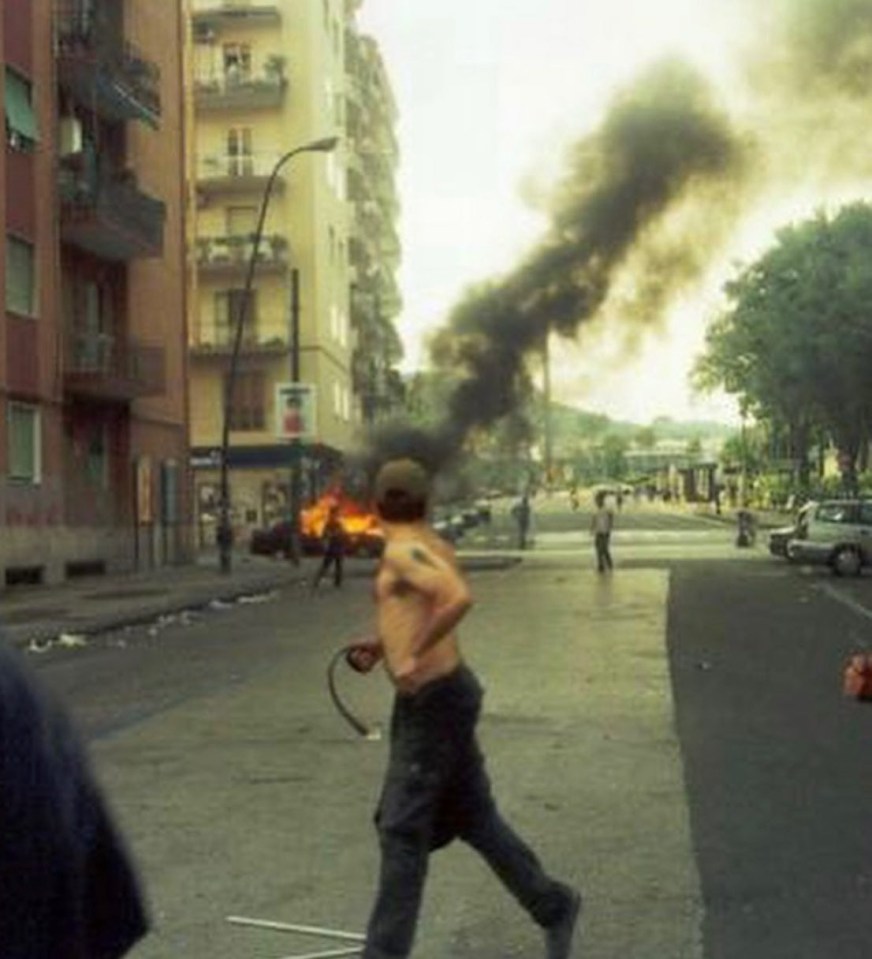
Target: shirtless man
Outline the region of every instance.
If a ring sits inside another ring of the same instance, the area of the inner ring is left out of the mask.
[[[375,502],[387,541],[375,583],[378,638],[353,645],[348,662],[364,673],[382,660],[396,690],[391,726],[390,758],[376,817],[382,852],[380,884],[368,927],[363,959],[407,959],[411,952],[430,852],[459,837],[479,852],[518,902],[545,931],[546,959],[568,959],[581,904],[579,892],[547,876],[532,850],[518,837],[497,811],[475,733],[483,692],[474,674],[461,660],[456,627],[473,603],[470,591],[455,562],[453,551],[427,524],[429,481],[426,471],[414,460],[395,460],[383,465],[375,481]]]

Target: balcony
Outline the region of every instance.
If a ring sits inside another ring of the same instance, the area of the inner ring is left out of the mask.
[[[160,256],[163,249],[163,236],[166,211],[164,203],[142,192],[137,186],[135,176],[130,171],[114,172],[100,172],[96,161],[86,159],[86,154],[61,161],[59,191],[61,210],[61,239],[65,242],[107,260],[126,261],[134,258]]]
[[[228,279],[239,276],[247,269],[253,250],[253,236],[249,235],[199,236],[196,241],[196,263],[200,278]],[[262,236],[258,247],[257,268],[258,275],[265,273],[285,273],[289,265],[287,240],[284,236],[277,234]]]
[[[225,110],[273,108],[281,105],[287,86],[283,57],[272,57],[260,73],[240,71],[202,72],[197,75],[194,82],[195,104],[198,112],[217,112]]]
[[[281,9],[278,3],[267,0],[191,0],[192,20],[197,33],[220,27],[224,23],[236,24],[241,21],[252,23],[276,24],[281,22]]]
[[[197,188],[199,193],[204,196],[229,194],[262,193],[273,169],[280,158],[280,153],[260,154],[211,155],[203,157],[199,160],[197,170]],[[274,190],[278,192],[284,188],[284,175],[280,172],[274,185]]]
[[[244,331],[239,351],[245,355],[282,355],[289,351],[289,331],[286,324],[281,326],[275,324],[263,325],[251,322]],[[206,325],[199,330],[190,344],[190,355],[194,358],[229,357],[234,347],[235,327],[227,324]]]
[[[140,397],[162,395],[166,389],[165,353],[164,347],[143,344],[132,339],[100,333],[89,333],[76,331],[70,336],[67,343],[64,374],[64,387],[67,393],[89,398],[130,401]]]
[[[158,128],[161,112],[159,68],[124,38],[119,27],[93,14],[90,5],[81,0],[67,0],[59,3],[56,13],[56,57],[59,85],[77,100],[108,120],[117,121],[142,120],[154,128]]]

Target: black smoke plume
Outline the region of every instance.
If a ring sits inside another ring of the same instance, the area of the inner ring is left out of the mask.
[[[453,311],[445,328],[433,340],[430,351],[437,368],[459,376],[441,423],[428,432],[406,430],[401,424],[383,429],[371,438],[372,460],[384,459],[405,448],[408,456],[417,452],[433,470],[441,470],[458,457],[471,430],[488,427],[517,408],[528,384],[526,357],[543,347],[550,333],[573,337],[581,324],[595,316],[609,294],[614,273],[649,227],[682,197],[716,179],[738,177],[743,166],[743,147],[724,114],[717,109],[708,85],[696,71],[681,62],[668,61],[651,68],[630,88],[616,98],[600,130],[571,149],[567,173],[553,195],[550,228],[542,242],[508,275],[470,290]]]
[[[574,145],[550,206],[550,227],[540,243],[511,272],[467,291],[430,345],[433,364],[455,382],[441,422],[430,429],[409,430],[401,423],[381,428],[369,441],[369,462],[376,463],[394,454],[416,455],[436,472],[455,462],[470,434],[517,410],[530,387],[529,362],[553,333],[577,341],[581,330],[604,330],[629,344],[664,313],[665,307],[720,255],[739,217],[778,197],[817,189],[823,198],[854,189],[872,175],[872,157],[866,132],[872,103],[872,0],[723,0],[738,15],[750,38],[735,55],[740,94],[730,116],[720,107],[707,80],[690,66],[673,60],[654,65],[614,99],[600,128]]]

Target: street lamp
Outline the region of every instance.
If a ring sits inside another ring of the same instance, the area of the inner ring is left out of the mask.
[[[269,201],[275,181],[281,169],[292,157],[305,152],[332,152],[339,142],[338,137],[330,136],[313,141],[290,150],[280,157],[273,167],[265,187],[248,265],[243,294],[239,303],[229,369],[225,385],[220,466],[220,493],[219,520],[217,532],[221,572],[230,573],[232,565],[232,529],[230,521],[230,509],[228,459],[230,420],[238,360],[253,282],[255,269]]]

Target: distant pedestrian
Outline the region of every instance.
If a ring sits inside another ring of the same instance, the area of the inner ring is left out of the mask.
[[[312,585],[313,590],[317,589],[322,578],[332,566],[333,570],[333,579],[335,588],[341,588],[343,576],[343,566],[346,544],[346,534],[339,515],[339,507],[335,505],[330,508],[322,533],[323,551],[323,559]]]
[[[78,739],[65,713],[43,693],[19,656],[0,646],[0,894],[0,954],[6,959],[119,959],[147,932],[147,921],[136,876]]]
[[[573,484],[569,490],[569,497],[570,505],[573,511],[574,512],[578,510],[580,503],[577,485]]]
[[[532,510],[529,500],[529,495],[525,492],[512,509],[512,514],[518,526],[518,548],[524,551],[527,547],[528,537]]]
[[[610,552],[610,539],[614,524],[614,514],[606,505],[606,497],[604,492],[600,491],[596,495],[595,501],[596,509],[591,518],[590,530],[594,538],[598,570],[601,573],[612,570],[613,564]]]

